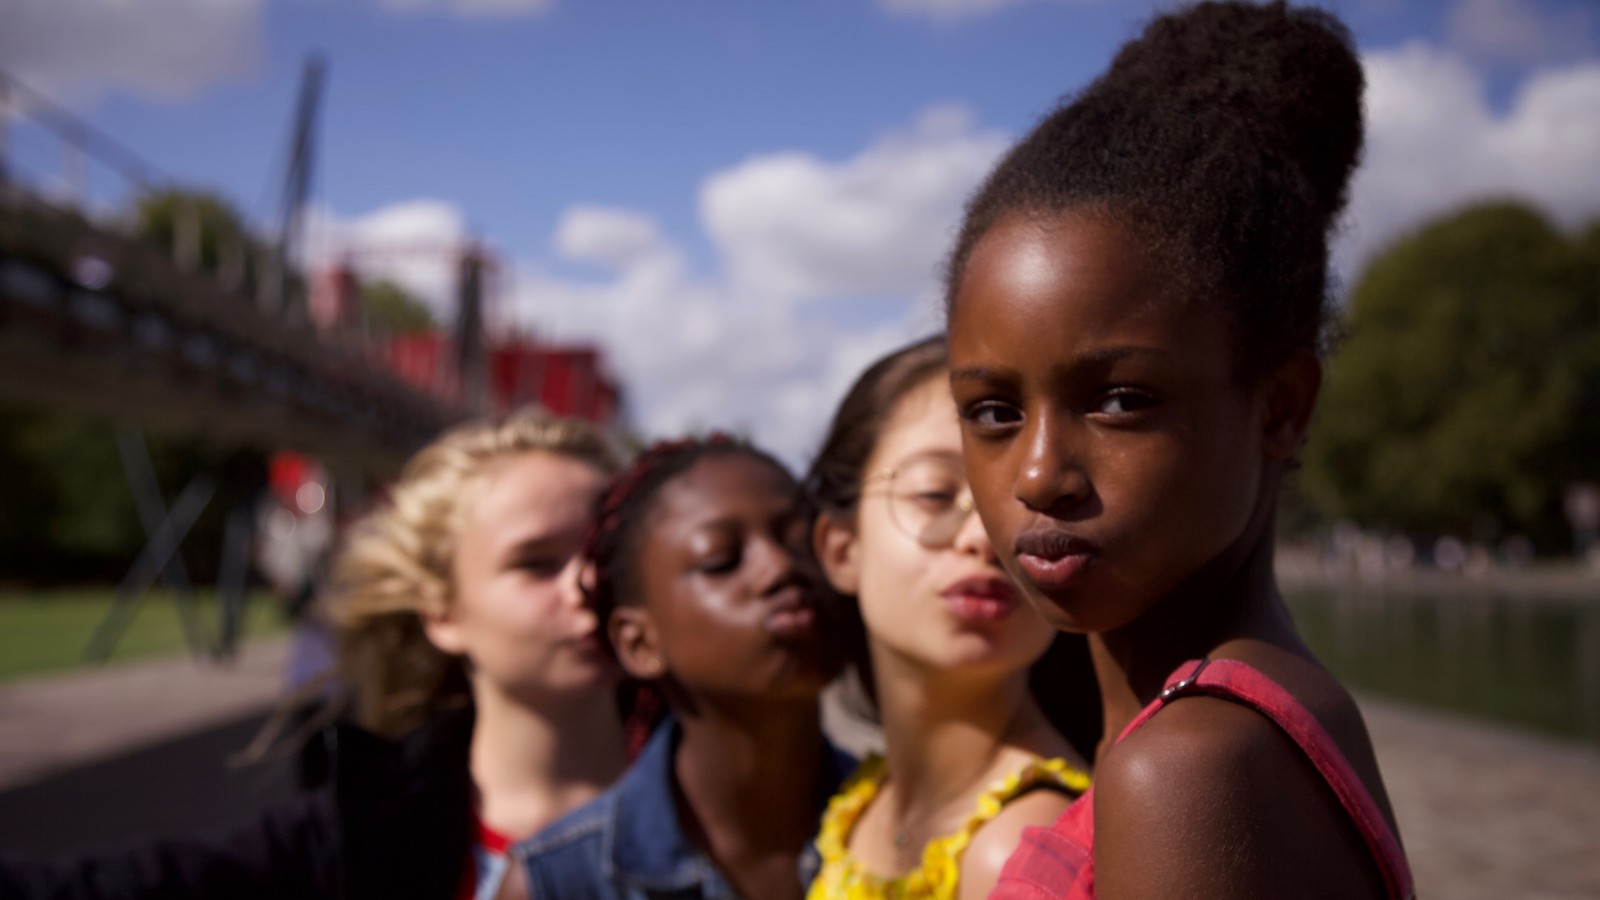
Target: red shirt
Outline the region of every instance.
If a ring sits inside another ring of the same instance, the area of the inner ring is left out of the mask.
[[[1292,695],[1254,668],[1234,660],[1198,660],[1183,664],[1169,679],[1167,688],[1126,727],[1116,741],[1124,740],[1168,702],[1189,694],[1210,695],[1252,707],[1275,722],[1301,748],[1338,797],[1377,861],[1391,898],[1408,900],[1414,896],[1412,877],[1397,838],[1363,784],[1320,724]],[[1049,828],[1026,828],[1017,849],[1006,864],[989,900],[1092,900],[1095,896],[1093,856],[1093,794],[1092,787]]]
[[[467,860],[462,880],[457,892],[456,900],[474,900],[478,887],[479,872],[482,867],[479,859],[484,856],[503,860],[507,855],[512,841],[505,835],[492,829],[474,811],[473,820],[476,837],[472,851]]]

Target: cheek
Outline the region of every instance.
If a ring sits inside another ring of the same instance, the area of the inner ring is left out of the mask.
[[[1020,528],[1020,516],[1025,510],[1014,498],[1012,488],[1015,472],[1004,455],[989,447],[971,442],[964,442],[964,456],[976,511],[997,554],[1003,559],[1012,558],[1015,537]]]
[[[690,590],[653,606],[652,614],[657,624],[657,634],[664,658],[680,675],[717,670],[735,661],[749,641],[747,634],[752,631],[733,616],[724,598],[716,592],[702,589]]]
[[[1129,548],[1161,558],[1150,563],[1198,565],[1234,542],[1245,527],[1254,509],[1260,472],[1259,451],[1225,428],[1188,431],[1188,435],[1205,435],[1205,440],[1164,439],[1106,461],[1095,484],[1105,508]]]
[[[498,624],[523,639],[554,638],[566,624],[562,613],[563,606],[558,588],[551,584],[514,576],[497,586],[496,607]]]
[[[897,532],[886,522],[878,524],[863,522],[859,548],[860,570],[859,599],[863,618],[873,634],[891,634],[927,611],[920,603],[923,581],[928,571],[929,554]]]

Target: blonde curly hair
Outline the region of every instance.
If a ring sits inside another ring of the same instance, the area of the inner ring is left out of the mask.
[[[438,650],[424,635],[421,614],[440,614],[454,604],[453,565],[460,532],[485,475],[493,463],[526,453],[545,452],[588,462],[609,477],[621,467],[617,446],[595,426],[581,421],[558,418],[536,408],[523,408],[498,421],[477,421],[454,428],[412,457],[391,489],[387,503],[361,520],[351,531],[332,568],[329,612],[340,633],[339,673],[349,690],[357,719],[365,728],[394,737],[408,732],[442,709],[465,705],[471,700],[463,660]]]

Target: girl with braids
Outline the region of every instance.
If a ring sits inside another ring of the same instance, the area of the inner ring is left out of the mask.
[[[1027,829],[994,894],[1000,898],[1407,897],[1413,889],[1382,779],[1357,706],[1302,642],[1274,582],[1273,527],[1278,486],[1292,470],[1320,389],[1329,239],[1362,145],[1362,71],[1345,28],[1328,13],[1274,3],[1215,2],[1160,16],[1120,51],[1105,74],[1043,121],[1005,156],[971,201],[947,272],[950,375],[976,507],[1003,562],[1036,608],[1058,628],[1088,635],[1104,706],[1105,738],[1096,754],[1096,785],[1050,829]]]
[[[409,461],[386,506],[362,521],[335,562],[333,611],[341,629],[341,669],[361,728],[341,723],[323,731],[328,770],[321,786],[216,843],[163,842],[124,855],[65,866],[0,864],[0,895],[9,898],[420,898],[513,898],[526,896],[518,871],[508,866],[505,847],[600,793],[626,765],[616,697],[618,673],[598,641],[596,617],[581,602],[578,555],[600,487],[618,465],[608,441],[590,426],[528,409],[499,422],[464,425],[440,438]]]
[[[643,900],[648,897],[798,899],[802,894],[801,855],[816,830],[819,814],[852,762],[826,744],[819,725],[818,694],[836,671],[818,612],[815,581],[801,564],[803,524],[796,515],[797,484],[780,463],[750,445],[716,437],[653,445],[604,494],[589,547],[589,597],[622,668],[658,691],[670,713],[616,786],[521,847],[531,896],[583,900]]]
[[[987,896],[1023,827],[1053,822],[1088,785],[1085,762],[1065,734],[1091,753],[1099,732],[1099,706],[1083,637],[1055,634],[1021,598],[999,563],[972,505],[961,454],[960,430],[950,392],[944,339],[941,335],[905,347],[872,365],[845,395],[805,483],[816,512],[812,533],[817,558],[844,602],[842,637],[856,649],[854,668],[885,730],[886,755],[870,758],[830,804],[817,841],[823,866],[808,895],[815,900],[949,900]],[[1030,692],[1030,673],[1036,670],[1052,680]]]

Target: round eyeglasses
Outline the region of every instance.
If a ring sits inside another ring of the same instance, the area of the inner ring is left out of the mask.
[[[973,497],[962,466],[959,462],[942,456],[917,456],[893,468],[882,470],[869,477],[866,483],[884,482],[889,515],[897,528],[926,549],[941,549],[951,546],[974,508]]]

